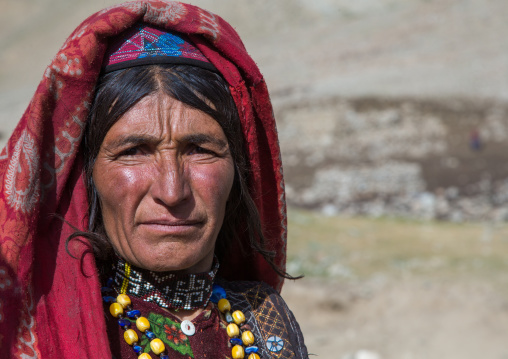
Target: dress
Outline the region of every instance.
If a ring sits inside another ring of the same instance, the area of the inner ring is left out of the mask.
[[[262,282],[232,281],[232,282],[219,279],[219,283],[225,288],[233,309],[241,310],[246,316],[246,321],[256,338],[256,345],[261,349],[258,353],[261,358],[309,358],[300,329],[293,315],[281,297],[274,289]],[[195,325],[196,335],[186,336],[180,328],[181,321],[170,313],[153,303],[148,303],[133,297],[133,307],[140,310],[151,322],[160,325],[152,325],[154,332],[170,350],[170,357],[175,359],[202,358],[231,358],[231,345],[226,330],[227,323],[223,315],[218,310],[216,305],[210,302],[204,311],[191,322]],[[119,327],[117,320],[109,315],[108,320],[108,332],[114,358],[131,359],[137,359],[136,355],[123,339],[124,330]],[[140,344],[144,349],[148,344],[148,340],[144,337]]]
[[[228,84],[241,120],[248,161],[250,166],[249,191],[259,212],[269,247],[276,254],[274,263],[284,270],[286,257],[286,209],[282,166],[273,111],[264,79],[233,28],[217,15],[188,4],[159,0],[131,1],[105,9],[89,17],[71,34],[46,70],[34,96],[4,149],[0,153],[0,329],[0,358],[111,358],[111,352],[101,295],[99,274],[89,242],[77,238],[66,245],[66,239],[77,230],[88,230],[88,206],[80,147],[85,125],[106,50],[111,39],[140,22],[186,34],[205,56],[220,72]],[[238,280],[264,282],[276,293],[280,291],[283,281],[259,254],[240,252],[241,242],[246,240],[243,229],[238,227],[238,243],[231,249],[241,254],[229,257],[221,265],[220,276],[230,282]]]

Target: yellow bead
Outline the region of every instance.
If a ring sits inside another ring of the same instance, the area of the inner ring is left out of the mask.
[[[147,353],[142,353],[139,357],[138,355],[138,359],[152,359],[150,355]]]
[[[124,294],[119,294],[116,299],[117,303],[121,305],[124,309],[128,307],[127,306],[131,305],[131,300],[128,296]]]
[[[248,359],[260,359],[259,355],[255,353],[253,353],[249,355]]]
[[[253,344],[254,344],[255,340],[253,333],[250,331],[244,331],[242,334],[242,341],[245,346],[249,346]]]
[[[243,347],[239,345],[235,345],[232,349],[232,358],[235,359],[243,359],[245,355]]]
[[[158,355],[163,352],[164,352],[165,348],[165,346],[163,342],[160,339],[156,338],[150,342],[150,347],[153,352],[157,355]]]
[[[218,301],[218,307],[221,312],[224,313],[231,310],[231,305],[229,301],[227,299],[223,298]]]
[[[112,316],[116,318],[117,317],[122,314],[123,314],[123,308],[120,304],[116,303],[112,303],[110,306],[110,312]]]
[[[136,332],[132,329],[129,329],[124,332],[124,338],[126,342],[130,345],[134,345],[133,344],[138,342],[138,336]]]
[[[237,337],[240,333],[239,327],[236,324],[232,323],[227,326],[227,334],[232,338]]]
[[[238,325],[240,325],[245,322],[245,315],[240,311],[238,310],[234,312],[233,311],[232,315],[234,322]]]
[[[136,326],[140,332],[144,332],[150,328],[150,324],[147,318],[143,317],[139,317],[136,321]]]

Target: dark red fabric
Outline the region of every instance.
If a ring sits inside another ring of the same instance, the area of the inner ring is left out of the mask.
[[[285,268],[286,220],[282,171],[277,135],[268,93],[262,76],[233,28],[216,15],[187,4],[155,0],[130,2],[103,10],[85,20],[70,36],[47,69],[35,94],[7,145],[0,154],[0,320],[0,357],[5,358],[111,358],[100,294],[98,278],[93,256],[87,253],[82,262],[69,256],[65,248],[65,238],[74,231],[51,214],[59,214],[77,228],[86,229],[87,204],[78,149],[91,100],[106,49],[110,40],[139,21],[186,34],[223,75],[228,82],[242,120],[252,172],[252,195],[259,209],[270,245],[277,252],[276,263]],[[253,253],[222,264],[222,276],[228,279],[261,280],[280,290],[282,282],[260,255]],[[86,242],[73,241],[69,249],[77,258],[90,249]]]
[[[164,323],[160,325],[164,329],[163,335],[157,335],[158,338],[164,341],[171,359],[214,358],[231,358],[231,347],[227,333],[226,327],[227,323],[221,319],[219,312],[216,306],[211,303],[208,306],[198,317],[192,320],[196,331],[194,335],[190,336],[186,336],[177,325]],[[138,355],[133,350],[125,341],[123,337],[124,331],[118,324],[116,318],[110,316],[106,318],[108,330],[108,337],[111,343],[111,349],[115,358],[128,359],[137,359]],[[151,319],[152,325],[151,331],[156,331],[154,322],[158,322],[149,314],[157,314],[169,321],[180,324],[181,320],[157,306],[156,304],[144,302],[138,298],[132,297],[133,307],[141,311],[142,315]],[[180,352],[170,347],[166,342],[171,341],[177,344],[186,344],[191,348],[190,353],[185,351]],[[139,337],[139,342],[144,350],[147,345],[147,340],[143,341],[144,336],[135,329]]]

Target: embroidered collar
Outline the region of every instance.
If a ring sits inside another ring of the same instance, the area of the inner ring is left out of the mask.
[[[219,261],[215,258],[212,266],[212,270],[208,272],[195,274],[177,274],[169,272],[155,272],[134,267],[129,264],[124,260],[119,258],[117,262],[113,267],[113,285],[118,292],[137,297],[147,302],[152,302],[163,308],[170,309],[178,309],[191,310],[206,307],[212,294],[212,288],[215,276],[219,268]]]

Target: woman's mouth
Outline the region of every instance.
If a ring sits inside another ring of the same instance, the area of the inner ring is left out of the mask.
[[[175,234],[173,235],[182,234],[186,234],[190,232],[194,231],[202,226],[203,222],[196,220],[185,220],[163,219],[154,219],[141,222],[140,226],[150,231],[157,232],[165,234]]]

